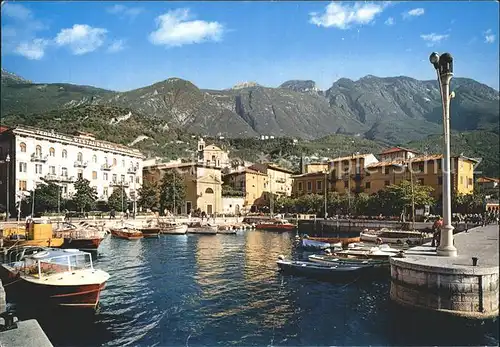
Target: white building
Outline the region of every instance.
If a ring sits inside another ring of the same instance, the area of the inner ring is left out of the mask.
[[[73,136],[26,126],[19,126],[14,128],[0,128],[0,160],[4,160],[8,153],[11,161],[3,166],[9,168],[9,187],[10,205],[13,206],[16,194],[20,196],[19,191],[31,191],[39,182],[52,182],[60,184],[64,198],[70,198],[74,192],[74,183],[80,176],[90,181],[90,185],[97,190],[99,200],[106,201],[114,188],[123,186],[129,197],[133,198],[135,193],[142,183],[143,155],[137,150],[121,145],[108,142],[95,140],[93,134],[79,133]],[[2,167],[0,178],[2,182],[2,197],[6,197],[6,191],[7,171]]]

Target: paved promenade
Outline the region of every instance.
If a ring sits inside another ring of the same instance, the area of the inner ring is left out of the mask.
[[[498,243],[499,233],[498,225],[490,225],[483,227],[477,227],[453,236],[458,253],[457,257],[447,257],[437,256],[435,248],[427,245],[412,248],[405,252],[405,258],[392,257],[391,262],[391,298],[396,302],[405,306],[443,312],[453,315],[471,318],[484,319],[498,316],[499,290],[499,247]],[[474,267],[472,257],[477,258],[477,263]]]

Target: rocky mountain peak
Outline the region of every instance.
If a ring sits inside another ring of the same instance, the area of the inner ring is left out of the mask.
[[[285,88],[293,90],[297,92],[316,92],[320,91],[317,87],[315,82],[311,80],[289,80],[280,85],[279,88]]]
[[[26,83],[30,83],[32,82],[21,77],[2,68],[1,71],[1,83],[4,84],[15,84]]]

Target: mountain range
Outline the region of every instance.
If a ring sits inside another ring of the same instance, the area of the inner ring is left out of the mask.
[[[1,69],[1,107],[2,123],[41,125],[67,131],[81,129],[92,131],[104,139],[131,145],[153,154],[163,151],[167,143],[179,141],[179,134],[199,134],[211,137],[242,138],[255,138],[261,135],[295,138],[316,142],[332,134],[373,141],[373,148],[411,143],[415,147],[430,147],[425,141],[437,141],[442,133],[442,107],[437,81],[422,81],[403,76],[383,78],[368,75],[356,81],[345,78],[338,79],[328,90],[320,90],[312,80],[289,80],[275,88],[264,87],[254,82],[244,82],[225,90],[200,89],[190,82],[179,78],[172,78],[144,87],[122,93],[94,87],[60,83],[35,83]],[[451,130],[458,133],[479,132],[486,141],[498,141],[499,123],[499,93],[492,88],[468,78],[453,78],[451,86],[456,96],[451,102]],[[481,156],[481,148],[470,149],[463,151],[472,156]],[[498,159],[492,168],[498,168]]]
[[[439,89],[436,81],[421,81],[406,77],[381,78],[369,75],[356,81],[344,78],[339,79],[326,91],[319,90],[313,81],[289,80],[277,88],[264,87],[254,83],[244,83],[227,90],[204,90],[185,80],[173,78],[144,87],[125,92],[117,92],[93,87],[59,83],[49,84],[33,83],[2,69],[1,114],[41,113],[56,109],[66,109],[87,105],[113,106],[130,109],[146,116],[156,119],[167,129],[182,129],[187,132],[205,134],[210,136],[221,135],[229,137],[253,137],[259,135],[288,136],[309,139],[319,138],[333,133],[359,135],[366,138],[391,143],[406,142],[442,132],[441,121],[442,110]],[[498,131],[499,119],[499,92],[472,79],[454,78],[451,83],[456,95],[451,104],[451,128],[459,131],[476,130]]]

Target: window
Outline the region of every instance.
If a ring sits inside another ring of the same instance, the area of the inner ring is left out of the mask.
[[[299,182],[298,185],[298,190],[301,191],[303,190],[303,186],[302,182]]]
[[[67,158],[67,150],[64,149],[62,152],[62,158]]]
[[[365,187],[366,189],[370,189],[371,187],[371,182],[366,182]]]
[[[125,175],[121,175],[121,182],[125,182]]]
[[[463,176],[461,176],[460,179],[460,185],[463,185]]]
[[[115,183],[117,182],[117,176],[118,175],[114,174],[112,176],[112,182]]]
[[[140,183],[140,178],[138,175],[136,178],[136,183]]]
[[[418,165],[418,169],[420,172],[424,172],[424,163],[419,163]]]
[[[438,169],[441,170],[442,168],[442,161],[440,158],[438,161]]]
[[[132,183],[134,182],[134,177],[135,176],[131,175],[129,177],[129,182]]]
[[[213,194],[214,192],[212,188],[207,188],[205,191],[205,193],[209,194]]]
[[[311,191],[312,189],[312,182],[307,182],[307,191]]]
[[[347,181],[344,181],[344,188],[348,188],[349,186],[349,180],[345,180]]]
[[[386,180],[385,182],[384,180],[384,185],[387,186],[391,185],[390,184],[390,181]]]
[[[79,169],[77,173],[77,175],[78,179],[82,179],[83,177],[83,170]]]
[[[63,194],[67,194],[68,192],[68,187],[65,183],[63,186],[62,184],[62,192]]]
[[[316,184],[316,190],[322,190],[322,181],[317,181]]]
[[[97,156],[94,154],[92,157],[92,161],[93,163],[97,163]]]
[[[83,156],[81,152],[78,152],[77,155],[77,161],[81,162],[82,160],[83,162]]]
[[[424,179],[423,178],[419,178],[418,181],[418,182],[420,185],[424,185]]]
[[[117,159],[115,158],[113,158],[113,165],[116,166],[117,164]]]
[[[21,191],[25,191],[28,189],[26,188],[27,184],[26,181],[22,180],[20,180],[19,183],[19,189],[17,190]]]
[[[68,173],[67,168],[63,167],[62,169],[61,167],[61,176],[66,177],[68,177]]]
[[[108,187],[104,187],[103,190],[103,195],[107,197],[108,197]]]
[[[97,179],[97,172],[96,171],[92,171],[92,179],[95,180]]]
[[[27,172],[27,163],[21,162],[19,164],[19,172],[25,172],[23,173]]]
[[[35,174],[42,174],[42,165],[40,164],[35,164]]]
[[[469,186],[472,186],[473,184],[473,179],[471,178],[469,178],[468,181]]]
[[[41,156],[42,154],[42,149],[40,145],[37,145],[36,148],[36,152],[35,150],[36,156]]]
[[[108,162],[108,158],[106,157],[104,157],[104,162],[107,166]]]
[[[52,147],[50,147],[49,150],[49,156],[54,157],[55,155],[55,149]]]
[[[438,185],[442,185],[443,181],[443,180],[442,176],[439,176],[438,179]]]
[[[20,151],[22,152],[26,152],[26,144],[23,142],[21,142],[20,145]]]
[[[103,179],[104,181],[108,181],[108,173],[103,173]]]
[[[125,167],[125,160],[122,160],[122,167]]]
[[[56,173],[55,166],[49,166],[49,172],[51,175],[55,175]]]

